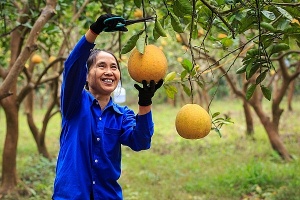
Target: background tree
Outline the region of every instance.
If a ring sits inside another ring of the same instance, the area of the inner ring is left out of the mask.
[[[9,45],[4,41],[2,40],[3,47],[2,51],[7,53],[5,55],[10,57],[7,65],[1,67],[0,73],[3,81],[0,87],[0,102],[5,112],[7,124],[6,125],[6,136],[3,153],[2,172],[2,180],[0,192],[2,194],[13,190],[17,183],[16,160],[18,137],[18,128],[19,124],[18,119],[19,108],[21,103],[30,91],[18,93],[18,77],[24,68],[26,62],[37,48],[36,42],[37,40],[38,34],[42,29],[45,23],[54,15],[56,3],[55,1],[47,1],[47,3],[39,15],[33,15],[36,14],[29,11],[37,5],[30,2],[22,4],[21,2],[13,2],[1,3],[1,6],[6,8],[6,13],[17,10],[18,15],[13,17],[19,25],[9,30],[8,30],[6,26],[2,35],[9,35],[11,39]],[[29,25],[31,20],[35,20],[35,24],[31,27]],[[8,23],[10,19],[5,18],[3,22]]]
[[[300,75],[297,67],[292,74],[288,74],[283,60],[280,61],[278,68],[274,63],[276,56],[279,56],[284,52],[292,48],[298,48],[294,44],[299,42],[299,13],[299,6],[294,9],[291,7],[299,4],[287,3],[276,3],[260,1],[251,1],[242,3],[226,2],[219,2],[220,8],[215,7],[205,1],[192,1],[192,6],[186,1],[178,1],[182,10],[178,9],[187,15],[192,15],[189,27],[190,33],[189,46],[191,54],[190,61],[183,61],[182,65],[184,69],[180,76],[180,82],[185,81],[190,83],[190,91],[184,84],[183,87],[188,95],[191,95],[193,101],[193,85],[191,81],[199,82],[200,86],[206,84],[203,80],[203,73],[214,70],[214,67],[220,65],[220,61],[229,55],[234,53],[240,49],[244,49],[246,45],[253,42],[254,46],[248,51],[242,62],[242,66],[237,71],[238,74],[245,73],[246,80],[244,89],[247,88],[245,92],[238,91],[231,78],[227,78],[234,91],[243,98],[245,111],[249,111],[246,101],[250,99],[250,103],[259,117],[267,132],[272,147],[276,151],[286,160],[291,159],[281,140],[278,132],[279,120],[283,110],[279,108],[280,103],[284,96],[290,82]],[[271,100],[271,89],[264,84],[266,78],[268,73],[276,68],[285,69],[285,74],[286,78],[283,78],[282,87],[275,90],[275,94],[273,98],[272,111],[273,122],[271,123],[261,107],[262,94],[266,99]],[[206,36],[201,45],[197,46],[193,44],[193,31],[197,30],[198,23],[200,23],[202,28],[207,30]],[[204,59],[207,61],[205,70],[198,70],[194,54],[195,47],[202,51]],[[211,50],[207,46],[212,42],[218,48],[230,52],[222,57],[223,53],[217,53],[211,54]],[[235,38],[242,36],[246,38],[245,44],[235,43]],[[233,59],[235,60],[229,64],[229,68],[223,71],[223,75],[227,75],[237,59]],[[297,58],[293,62],[299,60],[299,52],[292,50],[293,55],[288,58]],[[214,33],[218,32],[218,30],[222,31],[223,35],[218,34],[214,39]],[[255,93],[257,87],[261,88],[261,92]],[[229,10],[226,3],[233,4]],[[222,58],[221,59],[211,59],[217,56]],[[251,99],[254,93],[261,97],[255,96]],[[278,5],[284,5],[285,9]],[[251,117],[247,119],[251,123]],[[204,16],[199,13],[206,13]],[[211,65],[211,60],[215,60],[212,64]],[[174,80],[174,77],[168,81]],[[205,38],[212,37],[209,39]]]

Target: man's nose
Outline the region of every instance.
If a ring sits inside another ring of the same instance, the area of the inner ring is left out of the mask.
[[[109,68],[106,68],[104,73],[107,75],[112,75],[113,73],[112,69],[108,67]]]

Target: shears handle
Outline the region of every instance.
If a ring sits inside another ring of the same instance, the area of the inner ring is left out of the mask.
[[[116,17],[112,17],[105,19],[103,23],[108,27],[106,27],[102,30],[108,32],[109,32],[114,30],[125,26],[125,22],[126,22],[124,18],[119,16],[114,16]]]
[[[153,21],[155,20],[155,17],[149,17],[138,19],[130,20],[126,20],[122,17],[118,16],[114,16],[116,17],[111,17],[104,20],[104,23],[107,27],[104,28],[104,31],[110,32],[107,30],[114,31],[111,29],[117,29],[129,25],[142,22]]]

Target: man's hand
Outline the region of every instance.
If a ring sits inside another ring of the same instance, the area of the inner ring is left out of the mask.
[[[162,86],[163,82],[162,78],[156,85],[154,80],[151,80],[149,86],[145,80],[142,81],[143,87],[141,87],[137,84],[134,84],[134,86],[139,92],[139,99],[138,104],[141,106],[148,106],[152,104],[152,98],[154,95],[157,89],[158,89]]]
[[[103,31],[107,32],[120,31],[128,31],[128,29],[124,26],[118,26],[117,27],[118,23],[124,23],[124,19],[122,17],[112,14],[103,14],[90,26],[90,30],[94,33],[98,35],[99,34]],[[103,23],[106,19],[107,23]],[[107,19],[111,19],[109,20],[107,20]]]

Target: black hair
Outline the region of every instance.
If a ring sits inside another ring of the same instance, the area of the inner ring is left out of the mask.
[[[87,65],[87,70],[89,71],[92,65],[95,64],[97,55],[99,54],[97,53],[104,52],[109,53],[111,55],[115,58],[117,65],[118,68],[120,72],[120,76],[121,86],[122,84],[122,79],[120,65],[118,60],[115,55],[111,52],[105,50],[97,49],[92,49],[90,54],[88,58],[86,63]],[[88,82],[86,80],[85,89],[89,90]]]

